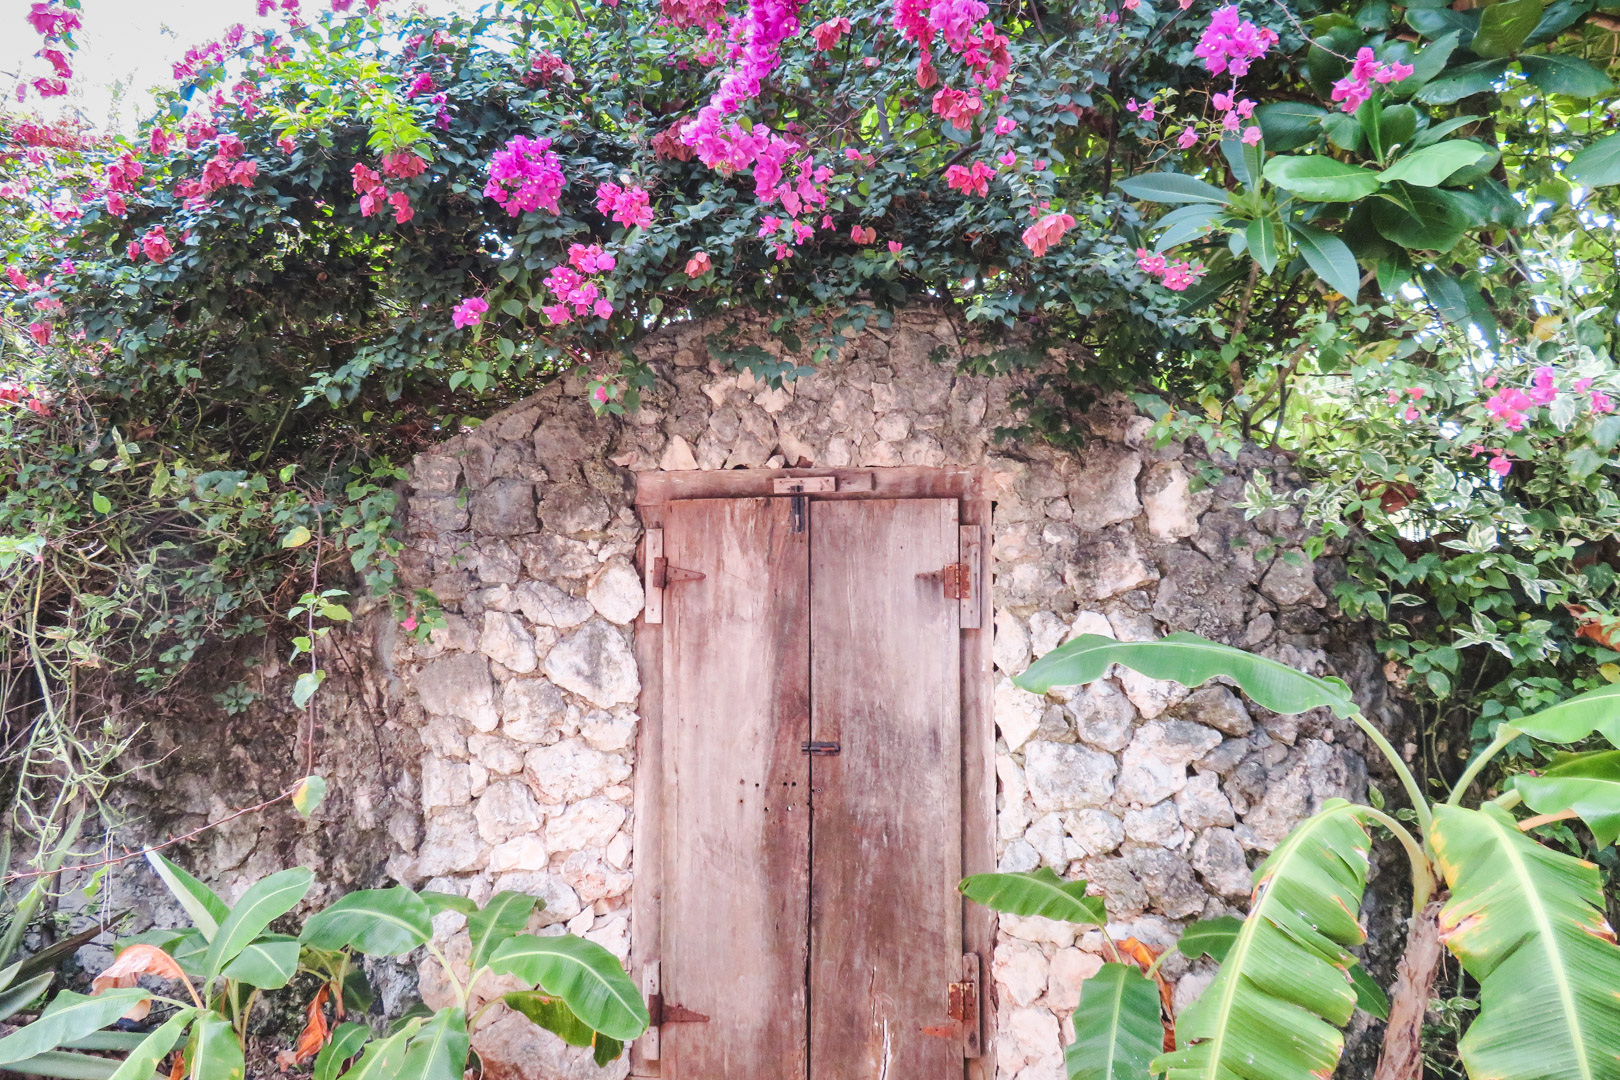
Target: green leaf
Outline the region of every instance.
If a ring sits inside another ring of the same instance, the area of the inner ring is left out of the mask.
[[[575,1014],[597,1031],[621,1041],[633,1040],[645,1030],[649,1021],[646,1004],[617,959],[596,943],[568,935],[545,937],[523,935],[504,942],[491,958],[490,969],[498,974],[509,974],[563,999]]]
[[[1408,146],[1417,131],[1418,111],[1408,104],[1397,104],[1381,108],[1376,111],[1367,111],[1363,120],[1374,155],[1381,160],[1396,148]]]
[[[1177,949],[1190,960],[1206,955],[1218,963],[1223,961],[1242,927],[1242,920],[1232,916],[1222,916],[1194,922],[1185,929],[1177,943]]]
[[[1229,203],[1228,193],[1217,187],[1184,174],[1156,172],[1127,178],[1118,185],[1128,196],[1145,201],[1167,203],[1206,203],[1223,206]]]
[[[1151,1067],[1171,1080],[1304,1080],[1331,1075],[1342,1053],[1344,1036],[1337,1030],[1350,1020],[1356,999],[1347,974],[1357,960],[1346,950],[1366,939],[1355,918],[1365,886],[1370,840],[1359,816],[1366,810],[1334,798],[1320,812],[1294,829],[1256,871],[1254,902],[1212,984],[1177,1017],[1175,1050],[1156,1059]]]
[[[1421,267],[1416,271],[1424,293],[1444,320],[1459,325],[1469,321],[1471,311],[1467,291],[1462,283],[1453,275],[1437,268]]]
[[[1410,61],[1414,72],[1405,79],[1387,86],[1385,91],[1395,97],[1405,97],[1416,93],[1443,71],[1460,38],[1460,31],[1452,30],[1437,37],[1415,54]]]
[[[295,683],[291,696],[295,707],[301,709],[305,707],[324,680],[325,674],[323,670],[317,670],[312,672],[305,672],[299,675]]]
[[[1470,45],[1475,54],[1485,58],[1498,58],[1510,56],[1517,52],[1541,20],[1544,6],[1543,0],[1501,0],[1483,9],[1479,26]]]
[[[300,547],[309,542],[314,537],[309,529],[301,525],[292,529],[282,540],[281,547],[285,549],[290,549]]]
[[[1190,633],[1180,632],[1149,642],[1123,642],[1098,635],[1084,634],[1043,656],[1013,680],[1021,689],[1043,695],[1056,686],[1084,685],[1101,677],[1116,663],[1158,680],[1172,680],[1194,688],[1217,676],[1231,677],[1252,700],[1271,711],[1283,715],[1302,713],[1324,705],[1343,718],[1357,711],[1349,689],[1340,679],[1313,677],[1279,662],[1212,641]]]
[[[477,904],[469,898],[448,893],[428,890],[423,890],[417,894],[427,905],[431,915],[436,915],[444,911],[454,911],[466,916],[470,916],[479,910]]]
[[[1380,1020],[1388,1020],[1390,1004],[1387,994],[1373,979],[1363,966],[1358,963],[1351,968],[1349,974],[1356,997],[1356,1007]]]
[[[1299,223],[1291,223],[1289,228],[1296,238],[1300,253],[1316,275],[1338,292],[1353,301],[1360,292],[1360,272],[1354,256],[1342,240],[1323,230]]]
[[[1396,181],[1381,193],[1381,197],[1373,202],[1371,212],[1373,224],[1384,237],[1408,249],[1450,251],[1473,223],[1458,201],[1442,189],[1413,186]]]
[[[324,799],[327,787],[325,779],[317,775],[304,777],[299,783],[291,800],[295,809],[302,817],[309,818]]]
[[[1555,756],[1548,766],[1534,774],[1522,774],[1516,777],[1514,786],[1529,807],[1539,814],[1554,814],[1572,810],[1589,826],[1599,846],[1612,845],[1620,834],[1620,749],[1583,753],[1566,753]]]
[[[372,1034],[368,1026],[358,1023],[343,1023],[332,1032],[331,1038],[315,1059],[311,1080],[336,1080],[344,1062],[356,1055]]]
[[[271,922],[285,914],[303,900],[313,883],[313,872],[306,867],[298,867],[270,875],[251,886],[232,908],[230,913],[211,942],[204,966],[208,979],[212,979],[251,942],[262,934]]]
[[[1021,916],[1038,916],[1081,925],[1105,925],[1106,917],[1102,898],[1086,896],[1087,881],[1064,881],[1048,866],[1031,872],[989,873],[971,876],[959,883],[958,889],[967,898],[994,910]]]
[[[1220,143],[1220,148],[1235,177],[1241,185],[1248,187],[1256,187],[1262,176],[1263,151],[1261,147],[1245,145],[1239,138],[1223,138]]]
[[[1350,165],[1324,155],[1293,156],[1277,155],[1265,164],[1264,174],[1267,181],[1304,199],[1323,202],[1348,202],[1362,198],[1379,189],[1379,180],[1373,172],[1359,166]]]
[[[149,1034],[143,1040],[126,1058],[112,1075],[111,1080],[150,1080],[162,1059],[172,1050],[196,1015],[196,1010],[188,1008],[179,1010]]]
[[[1381,182],[1400,180],[1418,187],[1432,187],[1442,183],[1461,168],[1473,164],[1491,151],[1479,143],[1469,140],[1449,140],[1423,147],[1404,155],[1392,165],[1377,175]]]
[[[1595,730],[1601,731],[1611,744],[1620,743],[1620,684],[1608,684],[1563,701],[1528,716],[1509,721],[1513,727],[1535,738],[1550,742],[1567,744],[1582,741]]]
[[[560,998],[537,991],[519,991],[505,994],[502,1001],[537,1025],[555,1034],[569,1045],[581,1047],[594,1045],[597,1033],[574,1014]]]
[[[1476,811],[1449,805],[1436,806],[1432,841],[1437,863],[1452,893],[1440,916],[1441,939],[1479,984],[1481,1009],[1458,1044],[1461,1059],[1470,1076],[1520,1080],[1547,1077],[1579,1077],[1585,1080],[1611,1080],[1620,1074],[1620,1011],[1614,992],[1620,984],[1620,950],[1606,921],[1598,867],[1539,844],[1521,833],[1509,813],[1489,802]]]
[[[1573,183],[1588,187],[1600,187],[1620,183],[1620,132],[1608,136],[1584,148],[1576,153],[1564,171],[1564,177]]]
[[[1178,207],[1154,223],[1154,227],[1163,230],[1155,244],[1155,252],[1163,252],[1177,245],[1202,236],[1223,217],[1223,208],[1202,204]]]
[[[517,317],[521,316],[523,312],[523,305],[518,299],[506,299],[501,306],[501,310],[510,316]]]
[[[1314,142],[1320,132],[1319,121],[1328,111],[1320,106],[1299,102],[1282,102],[1259,106],[1253,116],[1261,129],[1266,147],[1277,152],[1287,152]]]
[[[328,950],[350,947],[366,955],[381,956],[403,955],[429,940],[432,936],[431,913],[427,903],[406,887],[398,886],[389,889],[359,891],[346,895],[307,921],[299,938],[304,944]]]
[[[1149,1065],[1162,1048],[1163,1032],[1156,984],[1133,965],[1108,963],[1084,983],[1072,1020],[1076,1040],[1065,1049],[1065,1063],[1068,1080],[1144,1080],[1149,1074]]]
[[[113,1023],[136,1004],[150,997],[147,992],[138,988],[109,990],[91,997],[64,990],[48,1005],[36,1020],[0,1040],[0,1066],[8,1066],[78,1039]]]
[[[4,1021],[31,1003],[50,986],[55,977],[55,972],[47,971],[5,988],[0,994],[0,1021]],[[20,964],[12,967],[20,968]]]
[[[191,1080],[243,1080],[245,1073],[245,1062],[242,1047],[230,1023],[216,1014],[206,1013],[199,1019],[194,1029],[192,1041],[188,1049],[187,1063]]]
[[[1508,71],[1510,64],[1504,60],[1484,60],[1453,68],[1445,75],[1430,82],[1415,94],[1415,99],[1420,102],[1433,105],[1452,103],[1474,95],[1494,91],[1498,83]]]
[[[1585,99],[1596,97],[1614,89],[1614,84],[1602,70],[1580,58],[1560,53],[1527,54],[1520,57],[1520,63],[1527,78],[1545,92]]]
[[[92,505],[94,510],[98,513],[104,515],[110,514],[112,510],[112,505],[109,499],[104,495],[98,492],[92,494]]]
[[[226,964],[221,974],[228,979],[237,980],[262,990],[274,990],[285,986],[296,972],[301,946],[296,937],[271,933],[249,943],[236,957]]]
[[[402,1064],[410,1040],[425,1022],[422,1018],[414,1018],[405,1022],[396,1032],[386,1039],[374,1041],[367,1046],[363,1055],[354,1068],[344,1075],[344,1080],[394,1080]]]
[[[1275,268],[1278,259],[1277,244],[1278,233],[1276,223],[1270,216],[1258,218],[1251,222],[1246,231],[1246,239],[1249,251],[1262,272],[1268,274]]]
[[[110,1080],[115,1075],[119,1063],[115,1060],[66,1051],[46,1051],[46,1052],[13,1064],[7,1072],[34,1077],[49,1077],[61,1080]],[[149,1074],[142,1080],[161,1080]]]
[[[465,1014],[459,1007],[440,1010],[420,1031],[411,1042],[399,1072],[395,1075],[398,1080],[462,1080],[467,1068],[468,1055],[470,1047]]]
[[[483,908],[468,916],[468,928],[472,949],[468,970],[475,972],[485,965],[497,947],[524,930],[535,908],[536,897],[512,891],[502,891],[494,896]]]

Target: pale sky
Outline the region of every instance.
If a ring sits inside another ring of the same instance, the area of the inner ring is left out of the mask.
[[[251,28],[266,21],[255,18],[256,0],[82,0],[83,30],[75,35],[81,47],[73,61],[75,74],[68,97],[42,102],[30,92],[27,108],[52,115],[64,108],[80,110],[94,125],[109,123],[127,130],[150,110],[149,86],[170,83],[172,62],[182,57],[188,48],[219,36],[237,21]],[[49,65],[33,56],[43,43],[25,19],[32,0],[0,0],[0,93],[6,94],[7,107],[14,107],[18,78],[29,80],[49,72]],[[420,5],[431,11],[470,6],[469,0],[426,0]],[[327,7],[327,0],[303,0],[307,17]]]

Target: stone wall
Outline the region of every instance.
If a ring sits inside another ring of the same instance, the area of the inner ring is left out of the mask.
[[[399,880],[478,897],[517,888],[547,900],[538,924],[558,924],[628,955],[638,677],[631,641],[643,596],[633,561],[640,530],[632,505],[636,471],[803,466],[984,465],[992,472],[999,859],[1004,870],[1046,866],[1089,881],[1108,903],[1112,936],[1166,945],[1190,919],[1243,909],[1253,863],[1326,798],[1362,796],[1366,778],[1355,730],[1324,715],[1275,717],[1220,685],[1193,692],[1129,673],[1041,699],[1013,687],[1010,677],[1075,633],[1098,633],[1134,641],[1188,629],[1317,673],[1339,672],[1378,693],[1369,651],[1344,644],[1327,596],[1332,569],[1304,556],[1298,518],[1271,512],[1249,522],[1235,504],[1250,470],[1271,460],[1216,461],[1192,447],[1148,445],[1148,422],[1120,401],[1104,401],[1082,419],[1092,437],[1078,453],[992,439],[995,428],[1015,421],[1011,382],[957,375],[960,335],[945,317],[925,310],[852,338],[838,359],[798,382],[774,389],[709,358],[701,326],[674,326],[640,347],[660,379],[641,411],[621,419],[595,419],[578,380],[564,380],[415,460],[409,487],[407,577],[443,600],[447,624],[424,645],[398,645],[395,719],[420,731],[421,846],[389,863]],[[1055,1080],[1081,982],[1101,965],[1101,937],[1041,920],[1003,919],[993,962],[997,1076],[1009,1080]],[[495,1009],[474,1042],[518,1077],[601,1075],[550,1037]],[[1205,964],[1166,961],[1179,1007],[1210,980]],[[431,1001],[440,982],[429,964],[422,985]],[[458,917],[446,914],[440,931],[453,938]]]

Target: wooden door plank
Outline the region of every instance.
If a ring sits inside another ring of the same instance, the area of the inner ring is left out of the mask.
[[[964,1075],[961,1029],[950,1010],[950,986],[962,972],[962,902],[956,890],[962,861],[959,601],[946,598],[937,571],[958,559],[958,509],[956,500],[913,499],[811,504],[811,739],[839,743],[838,756],[813,757],[810,1010],[811,1080],[943,1080]]]
[[[669,583],[665,590],[663,747],[665,830],[660,975],[666,1010],[674,1006],[709,1017],[708,1023],[666,1023],[660,1034],[660,1075],[675,1080],[800,1080],[805,1077],[809,766],[799,744],[808,738],[808,532],[793,533],[786,499],[717,499],[671,503],[663,516],[665,554],[672,564],[704,574],[702,579]]]
[[[995,739],[993,712],[990,545],[981,539],[991,533],[992,505],[988,499],[968,499],[959,504],[962,524],[979,528],[981,537],[972,574],[977,587],[975,628],[961,631],[961,695],[963,746],[963,877],[996,870],[995,831],[996,812]],[[983,978],[979,998],[981,1039],[980,1054],[967,1062],[967,1080],[992,1080],[995,1071],[994,1029],[996,982]],[[997,914],[987,906],[963,904],[964,951],[976,954],[986,972],[995,947]]]

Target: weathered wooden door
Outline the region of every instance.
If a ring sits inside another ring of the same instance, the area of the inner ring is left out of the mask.
[[[975,1046],[978,1020],[953,1016],[952,987],[964,978],[963,908],[955,887],[963,871],[960,607],[952,573],[961,559],[957,500],[922,498],[815,502],[787,497],[673,500],[663,514],[663,817],[659,968],[659,1076],[686,1080],[962,1080],[965,1047]]]

